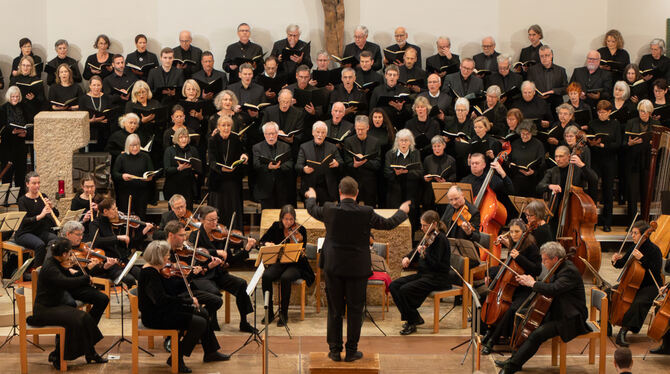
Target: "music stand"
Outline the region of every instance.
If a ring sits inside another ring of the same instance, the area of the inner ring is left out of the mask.
[[[16,301],[14,284],[21,278],[35,258],[31,258],[26,260],[20,268],[16,270],[11,278],[7,283],[3,285],[3,288],[12,301],[12,326],[5,341],[0,346],[1,350],[5,345],[11,341],[14,336],[19,336],[17,323],[16,318],[16,312],[15,307]],[[31,342],[30,343],[43,350],[42,348],[38,346]],[[11,296],[8,290],[11,289],[12,291]],[[32,292],[36,292],[36,290],[32,290]]]
[[[81,208],[83,209],[75,210],[68,210],[68,212],[60,219],[61,223],[61,228],[66,222],[73,221],[80,221],[80,218],[83,218],[83,213],[85,209],[86,208]]]
[[[442,182],[433,182],[431,183],[434,194],[435,199],[435,203],[443,205],[448,203],[447,194],[449,189],[454,185],[460,187],[464,194],[464,198],[472,204],[473,198],[472,186],[468,183]]]
[[[19,196],[20,191],[20,187],[11,187],[11,183],[0,184],[0,204],[6,207],[13,204],[17,203]]]
[[[10,232],[10,233],[7,239],[11,238],[17,230],[21,223],[26,213],[25,211],[13,211],[0,214],[0,233]],[[0,274],[2,274],[2,268],[0,265]],[[22,264],[18,264],[19,268]],[[0,258],[0,263],[2,260]],[[2,237],[4,238],[4,234]]]
[[[473,303],[471,317],[472,315],[471,331],[471,335],[470,339],[451,348],[451,352],[466,343],[469,343],[461,363],[462,366],[472,346],[474,346],[472,357],[472,372],[479,369],[479,365],[480,339],[479,335],[480,329],[480,320],[481,308],[482,306],[479,300],[479,295],[470,284],[461,278],[462,279],[463,287],[466,287],[470,293]]]

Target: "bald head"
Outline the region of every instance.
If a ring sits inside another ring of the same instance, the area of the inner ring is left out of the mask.
[[[179,34],[179,41],[180,45],[183,50],[189,50],[191,45],[192,40],[192,36],[190,31],[186,30],[182,30]]]

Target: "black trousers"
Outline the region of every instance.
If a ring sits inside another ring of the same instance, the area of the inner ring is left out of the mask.
[[[625,189],[627,201],[627,211],[628,219],[632,220],[637,210],[637,204],[641,203],[643,207],[647,198],[647,179],[646,181],[647,174],[646,172],[632,171],[628,176],[628,181],[629,183]]]
[[[271,315],[273,312],[273,303],[272,299],[273,291],[272,283],[276,281],[280,281],[280,307],[279,311],[284,314],[288,313],[288,309],[290,300],[292,282],[300,278],[300,272],[296,263],[276,263],[269,266],[264,272],[262,278],[262,285],[263,295],[267,290],[269,293],[269,308]]]
[[[109,302],[109,298],[104,294],[92,286],[90,287],[83,287],[76,289],[67,291],[75,300],[79,300],[87,304],[92,304],[92,307],[89,313],[97,325]]]
[[[47,231],[38,234],[28,233],[24,233],[16,237],[16,243],[28,249],[34,250],[35,258],[31,266],[32,268],[36,268],[42,265],[46,256],[46,244],[58,237],[55,234]],[[23,264],[17,264],[20,266]]]
[[[91,276],[103,278],[113,281],[117,279],[119,275],[124,271],[124,267],[116,264],[108,269],[104,269],[101,265],[93,270],[88,272]],[[139,278],[140,268],[137,266],[133,266],[127,274],[123,277],[122,282],[129,288],[133,287],[137,282],[137,278]]]
[[[65,344],[64,359],[69,360],[73,360],[81,356],[94,353],[95,344],[104,337],[98,328],[97,322],[105,308],[100,309],[100,305],[93,304],[95,310],[100,312],[96,319],[93,315],[93,309],[88,313],[71,306],[62,305],[51,307],[36,304],[34,307],[34,318],[37,324],[63,326],[65,329]],[[101,295],[107,300],[106,296],[94,290],[93,292]],[[58,350],[58,344],[55,349]]]
[[[440,279],[429,274],[422,274],[419,273],[399,278],[391,282],[389,289],[395,303],[401,314],[401,320],[406,321],[411,324],[416,324],[421,320],[421,316],[417,310],[432,291],[439,290],[444,290],[451,287],[447,279]]]
[[[530,334],[527,339],[511,357],[510,362],[516,367],[521,368],[537,351],[542,343],[556,336],[559,336],[559,331],[560,321],[548,321],[544,323]]]
[[[360,338],[360,333],[362,325],[363,312],[366,298],[367,281],[368,277],[355,277],[357,278],[343,277],[325,272],[326,291],[328,303],[327,338],[328,345],[331,352],[341,352],[343,347],[342,320],[346,305],[347,319],[347,341],[345,346],[347,352],[356,352],[358,348],[358,342]]]
[[[629,309],[624,315],[622,319],[622,327],[626,328],[634,333],[638,333],[642,327],[647,314],[653,303],[654,298],[656,297],[658,293],[656,287],[652,285],[642,288],[638,290]]]
[[[602,194],[601,198],[604,208],[601,216],[602,220],[601,224],[604,225],[611,226],[612,222],[613,198],[613,182],[616,175],[617,168],[616,155],[612,154],[611,159],[604,160],[597,158],[593,159],[593,168],[601,180],[601,190]]]
[[[219,294],[221,290],[225,290],[235,296],[237,308],[240,315],[240,321],[246,321],[246,315],[253,312],[253,306],[250,297],[246,293],[247,282],[243,279],[232,275],[228,272],[216,268],[214,276],[195,279],[192,282],[197,289],[213,294]]]
[[[241,230],[243,229],[243,216],[242,181],[241,180],[229,181],[225,181],[221,183],[221,189],[217,191],[211,191],[210,198],[210,204],[218,209],[219,213],[219,222],[229,227],[233,212],[236,216],[233,228]]]

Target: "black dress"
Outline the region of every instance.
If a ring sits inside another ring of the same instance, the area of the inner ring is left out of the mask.
[[[188,144],[184,149],[175,144],[165,149],[163,163],[165,173],[165,181],[163,191],[164,199],[169,200],[174,194],[181,194],[186,200],[187,208],[192,209],[193,203],[193,199],[196,193],[196,172],[193,167],[178,170],[178,164],[174,157],[188,159],[192,157],[199,158],[197,149]]]
[[[457,179],[460,179],[469,173],[468,158],[471,148],[469,143],[458,141],[452,139],[447,144],[446,152],[451,155],[456,159],[457,171]],[[444,131],[455,134],[460,132],[464,133],[471,138],[475,136],[472,119],[468,118],[462,123],[458,121],[457,117],[449,117],[445,119],[445,126]]]
[[[436,156],[434,153],[428,156],[423,160],[424,175],[431,174],[440,175],[448,182],[455,182],[457,179],[456,160],[450,155],[444,153],[440,156]],[[431,209],[435,209],[436,205],[434,191],[432,187],[432,180],[428,182],[423,181],[422,206],[424,211]]]
[[[145,172],[154,170],[153,164],[150,157],[147,153],[141,151],[135,155],[123,153],[118,156],[113,164],[112,175],[117,193],[117,205],[123,209],[128,206],[128,201],[131,194],[133,196],[131,210],[143,220],[146,216],[146,207],[150,197],[153,192],[151,189],[152,183],[137,179],[132,179],[129,181],[123,181],[122,174],[127,173],[136,176],[141,177]]]
[[[625,156],[625,177],[628,182],[627,189],[628,215],[631,220],[637,211],[637,205],[640,201],[644,208],[647,197],[648,168],[650,163],[651,153],[650,143],[643,140],[649,140],[649,135],[642,135],[643,141],[642,143],[629,146],[628,142],[630,138],[635,137],[625,133],[631,133],[635,134],[644,133],[651,133],[652,129],[652,125],[659,125],[658,121],[650,118],[648,122],[644,122],[638,117],[629,120],[625,125],[625,132],[622,141],[622,152]]]
[[[523,142],[522,138],[512,142],[512,150],[510,154],[510,163],[523,166],[528,165],[534,162],[530,169],[534,171],[533,175],[527,176],[521,173],[520,168],[510,164],[509,170],[512,181],[514,185],[515,194],[519,196],[532,197],[536,197],[535,187],[543,175],[544,169],[544,145],[537,139],[533,137],[527,142]]]
[[[243,229],[243,211],[242,180],[246,171],[246,165],[238,165],[232,172],[222,172],[222,166],[216,164],[221,164],[229,166],[240,158],[243,153],[242,148],[242,144],[238,136],[231,133],[227,139],[223,139],[219,134],[213,136],[209,139],[208,152],[210,175],[208,180],[211,199],[210,204],[218,209],[219,213],[219,222],[228,226],[234,212],[236,217],[233,227],[237,229]]]
[[[426,121],[422,121],[415,115],[405,123],[404,128],[410,130],[414,136],[416,149],[420,151],[421,159],[425,158],[432,153],[432,149],[431,140],[435,135],[439,135],[441,133],[441,129],[438,120],[428,117]]]
[[[28,146],[25,141],[28,135],[21,137],[13,133],[14,128],[9,124],[13,124],[25,126],[32,116],[29,111],[27,106],[20,102],[14,106],[8,102],[0,106],[0,127],[8,126],[2,131],[0,131],[0,170],[3,170],[9,161],[12,165],[2,178],[2,183],[9,183],[14,181],[14,186],[20,187],[20,194],[25,194],[25,174],[26,176]],[[5,201],[0,201],[1,204]]]
[[[395,208],[405,201],[410,200],[412,203],[410,207],[410,219],[413,229],[418,228],[419,220],[418,211],[421,187],[421,183],[424,174],[419,151],[415,150],[409,151],[407,156],[402,155],[399,151],[391,149],[386,153],[383,171],[385,177],[388,184],[387,204],[386,208]],[[397,175],[391,165],[409,165],[415,164],[407,168],[409,173]]]
[[[73,106],[78,105],[80,97],[84,95],[83,91],[80,85],[76,84],[71,85],[66,87],[59,84],[54,84],[50,86],[48,99],[49,101],[49,109],[53,111],[52,106],[56,104],[53,102],[64,103],[69,100],[76,99],[67,106]]]
[[[39,111],[47,109],[47,103],[45,93],[44,82],[37,76],[18,75],[10,78],[10,85],[15,85],[20,89],[22,97],[22,102],[26,107],[28,115],[27,119],[28,123],[33,123],[33,118]],[[31,93],[35,96],[30,100],[26,95]]]
[[[118,120],[118,112],[106,112],[107,114],[103,113],[104,111],[112,109],[112,104],[111,97],[105,94],[98,98],[95,98],[87,94],[85,94],[81,96],[80,95],[78,103],[80,111],[89,111],[89,118],[103,116],[107,119],[107,123],[102,122],[90,123],[90,135],[91,139],[96,141],[93,151],[103,151],[105,148],[111,132],[111,128],[117,128]]]
[[[112,66],[113,60],[113,53],[108,53],[107,59],[101,63],[97,57],[97,53],[88,56],[84,64],[83,75],[83,79],[90,80],[92,76],[97,75],[103,79],[114,72],[109,70],[108,71],[107,66]],[[100,73],[95,73],[92,71],[93,67],[91,65],[102,68],[95,70],[100,70]]]

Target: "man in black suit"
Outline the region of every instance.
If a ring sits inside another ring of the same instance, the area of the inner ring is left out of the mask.
[[[450,92],[450,87],[459,97],[463,97],[471,93],[479,93],[484,90],[483,80],[477,76],[473,74],[475,66],[475,62],[470,58],[464,58],[460,64],[460,71],[458,72],[447,75],[443,84],[443,91]]]
[[[585,66],[574,69],[570,82],[576,82],[580,83],[583,89],[582,98],[588,104],[595,110],[598,100],[610,100],[613,90],[613,84],[611,74],[607,71],[600,68],[600,61],[601,57],[599,52],[592,50],[587,55]]]
[[[494,38],[489,36],[482,39],[481,46],[482,48],[482,52],[473,56],[473,60],[475,61],[475,68],[478,70],[486,70],[492,73],[497,71],[498,64],[497,57],[501,54],[495,50],[496,44]],[[480,75],[480,78],[483,78],[483,75]]]
[[[563,96],[567,93],[566,89],[568,84],[566,72],[564,68],[553,63],[553,51],[548,45],[544,45],[539,48],[540,63],[529,67],[528,72],[528,80],[535,83],[537,90],[545,94],[540,97],[544,99],[549,103],[551,113],[554,113],[557,106],[563,103]]]
[[[446,225],[450,229],[448,237],[453,238],[470,240],[474,242],[479,242],[480,238],[479,228],[480,222],[480,214],[478,209],[471,203],[465,199],[464,194],[460,187],[454,185],[448,190],[447,195],[449,202],[441,219]],[[471,216],[468,222],[464,222],[460,225],[456,225],[452,219],[454,213],[459,212],[464,215],[466,210]],[[452,225],[454,226],[452,230]]]
[[[321,204],[327,201],[337,201],[337,191],[336,187],[339,181],[343,161],[337,148],[334,144],[325,141],[328,130],[327,126],[323,121],[318,121],[313,124],[312,129],[313,140],[304,143],[300,146],[295,167],[296,173],[301,175],[301,193],[304,193],[308,188],[312,188],[317,191],[318,201]]]
[[[501,90],[503,94],[515,87],[520,89],[523,79],[521,75],[515,72],[511,71],[511,57],[507,55],[499,55],[497,58],[497,71],[489,75],[486,84],[487,88],[493,85],[497,85]],[[506,99],[510,104],[512,100],[507,100],[507,96],[500,101],[504,102]]]
[[[201,49],[192,45],[192,36],[190,31],[185,30],[180,32],[179,37],[179,46],[173,48],[174,54],[174,63],[176,68],[183,71],[185,79],[190,78],[195,73],[202,69],[201,61],[202,53]],[[188,60],[188,62],[181,62],[176,60]]]
[[[321,207],[316,204],[316,192],[311,187],[306,193],[305,206],[311,216],[325,224],[326,235],[319,266],[324,269],[328,303],[327,341],[330,349],[329,357],[334,361],[340,361],[343,346],[342,329],[342,319],[346,304],[347,320],[347,336],[345,361],[350,362],[362,358],[363,354],[357,349],[359,340],[366,294],[367,280],[372,274],[370,253],[369,249],[370,229],[389,230],[397,226],[405,220],[409,211],[410,201],[403,202],[397,211],[391,218],[385,218],[375,213],[372,207],[357,205],[358,185],[352,177],[344,177],[339,185],[340,204],[328,203]]]
[[[291,186],[289,181],[292,181],[294,162],[291,156],[291,151],[290,146],[286,143],[277,141],[279,129],[279,127],[274,121],[263,124],[262,129],[265,140],[254,145],[252,149],[253,159],[253,167],[256,174],[256,182],[254,190],[254,195],[261,203],[262,209],[278,209],[287,204],[292,194],[295,194],[295,185]],[[285,155],[272,162],[267,162],[280,155]]]
[[[368,51],[372,53],[374,62],[372,68],[373,70],[377,71],[381,69],[383,60],[381,52],[381,49],[378,44],[367,41],[368,35],[368,28],[362,25],[358,25],[354,31],[354,42],[347,45],[344,50],[343,57],[354,56],[358,62],[361,52]],[[356,66],[348,66],[352,68]]]
[[[395,29],[394,36],[396,43],[389,46],[385,49],[394,52],[405,51],[409,48],[414,48],[417,54],[417,61],[416,63],[418,68],[422,67],[421,60],[421,48],[416,45],[411,44],[407,42],[408,34],[405,28],[401,26]],[[392,63],[401,66],[405,63],[404,62],[401,55],[399,55],[400,58],[389,62],[386,56],[384,56],[384,64],[387,65]]]
[[[525,274],[515,277],[520,285],[532,288],[534,292],[554,298],[547,316],[539,327],[533,331],[508,360],[502,361],[495,360],[496,365],[503,368],[498,374],[509,374],[521,371],[523,365],[535,354],[542,343],[554,337],[559,336],[563,342],[568,342],[574,338],[589,331],[586,321],[588,314],[584,286],[581,274],[572,261],[566,258],[566,251],[558,242],[547,242],[541,248],[542,263],[546,269],[551,269],[558,264],[549,282],[538,282],[530,275]]]
[[[294,155],[296,155],[300,145],[305,137],[304,130],[289,136],[288,134],[297,130],[302,130],[304,126],[304,111],[292,105],[293,101],[293,95],[289,89],[282,89],[278,95],[278,104],[268,107],[264,110],[263,123],[274,122],[278,124],[279,128],[279,140],[289,144],[294,151]]]
[[[294,77],[296,69],[300,65],[306,65],[310,68],[312,68],[313,64],[311,60],[310,51],[310,44],[300,40],[301,30],[299,26],[291,23],[286,29],[287,38],[275,42],[271,51],[271,55],[276,57],[280,63],[279,70],[280,73],[289,77]],[[288,60],[283,60],[282,51],[288,48],[302,52],[300,53],[293,52],[293,53]]]
[[[445,67],[461,63],[458,55],[450,52],[451,42],[449,38],[440,36],[436,42],[437,51],[438,53],[427,58],[426,63],[426,71],[428,74],[435,73],[439,74],[440,78],[444,78],[447,73],[446,70],[441,70],[442,67]]]
[[[381,166],[381,151],[376,138],[368,136],[369,126],[369,120],[368,116],[362,115],[356,116],[354,127],[356,135],[347,138],[344,143],[344,147],[343,157],[347,170],[347,175],[351,176],[359,183],[360,190],[358,202],[363,201],[367,206],[375,207],[377,202],[377,176],[380,171]]]
[[[253,61],[252,69],[254,75],[258,75],[263,72],[262,58],[264,54],[261,46],[250,41],[251,29],[249,24],[245,23],[240,23],[237,28],[238,42],[231,44],[226,48],[226,53],[222,67],[229,75],[229,82],[234,83],[240,80],[241,77],[238,73],[240,67],[240,63],[244,61],[248,62]]]
[[[147,83],[152,90],[153,98],[159,100],[162,105],[171,107],[176,104],[181,93],[181,89],[184,82],[184,76],[182,71],[176,68],[173,68],[174,52],[172,49],[166,47],[161,50],[160,55],[161,66],[153,69],[148,73]]]

